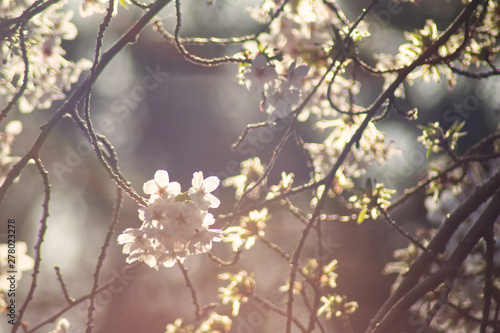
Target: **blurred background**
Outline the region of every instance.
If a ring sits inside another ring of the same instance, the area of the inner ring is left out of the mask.
[[[259,111],[260,96],[252,95],[237,82],[237,65],[208,68],[196,66],[183,59],[174,46],[163,39],[149,27],[142,34],[136,44],[129,46],[116,57],[100,76],[93,88],[92,115],[96,131],[107,136],[117,151],[122,172],[142,195],[142,183],[152,178],[156,169],[168,170],[171,180],[180,182],[184,191],[189,188],[193,172],[218,175],[222,179],[236,174],[234,166],[254,155],[233,152],[230,147],[248,124],[266,120],[266,115]],[[98,254],[111,218],[115,197],[115,187],[78,128],[68,119],[64,119],[51,134],[42,151],[42,157],[52,180],[52,196],[48,229],[42,250],[42,264],[37,291],[26,320],[33,325],[54,314],[66,304],[53,267],[59,265],[71,296],[77,298],[90,291]],[[360,308],[350,317],[354,331],[359,333],[387,296],[395,276],[382,276],[383,265],[391,260],[393,251],[406,245],[406,241],[380,221],[367,221],[359,226],[354,222],[325,224],[323,243],[328,253],[328,260],[337,259],[339,263],[336,292],[358,302]],[[164,332],[166,324],[180,317],[187,323],[192,321],[194,311],[190,293],[178,267],[156,271],[142,265],[117,281],[113,290],[99,295],[96,300],[98,312],[95,332]],[[460,1],[419,1],[417,5],[398,3],[402,11],[392,15],[387,9],[396,2],[381,1],[367,19],[373,35],[364,42],[362,55],[368,63],[374,64],[373,53],[396,53],[400,44],[404,43],[403,31],[423,28],[426,19],[433,18],[441,30],[448,25],[463,6]],[[258,243],[234,266],[222,270],[205,255],[189,257],[185,262],[202,304],[218,302],[217,289],[228,283],[217,279],[217,272],[227,271],[235,273],[241,269],[254,270],[257,283],[257,293],[283,305],[287,298],[274,292],[285,283],[290,268],[275,253]],[[216,0],[211,7],[203,1],[185,0],[182,37],[230,37],[254,33],[260,28],[249,16],[246,7],[259,5],[260,1],[241,1]],[[391,116],[376,126],[403,151],[383,166],[370,169],[369,175],[400,192],[425,175],[425,151],[415,138],[421,134],[403,117]],[[17,240],[28,242],[28,255],[34,256],[33,246],[37,237],[43,194],[40,176],[32,164],[25,169],[18,183],[12,186],[0,209],[0,221],[16,218],[18,230]],[[413,86],[406,85],[407,99],[399,105],[403,109],[419,108],[419,123],[444,120],[443,127],[448,128],[444,114],[456,104],[463,103],[465,96],[476,96],[479,82],[459,81],[453,93],[446,89],[446,83],[424,83],[417,80]],[[460,142],[460,149],[465,149],[498,125],[499,94],[479,98],[480,108],[468,116],[465,129],[470,135]],[[80,1],[72,1],[67,6],[75,12],[73,21],[79,31],[78,38],[63,45],[72,59],[93,58],[95,39],[101,15],[83,18],[78,14]],[[240,317],[233,324],[233,332],[275,332],[284,327],[285,319],[250,302],[242,306]],[[302,225],[280,207],[273,205],[266,235],[288,251],[293,251],[300,237]],[[39,127],[53,114],[60,102],[55,102],[53,108],[26,115],[12,112],[10,119],[22,119],[24,129],[13,144],[13,155],[20,155],[29,149],[39,132]],[[295,185],[307,183],[309,172],[301,152],[289,141],[274,169],[295,173]],[[393,215],[410,233],[428,226],[422,195]],[[104,49],[113,43],[140,17],[141,11],[131,6],[128,10],[122,7],[106,32]],[[126,264],[115,234],[109,249],[100,281],[105,282],[120,272]],[[380,92],[383,81],[360,73],[358,79],[363,85],[357,100],[368,106]],[[117,234],[129,227],[138,227],[137,203],[125,197]],[[187,47],[192,53],[208,58],[236,52],[239,46]],[[71,321],[70,333],[84,331],[87,307],[81,305],[63,315]],[[231,212],[235,200],[233,188],[220,188],[216,193],[222,203],[213,215]],[[350,20],[354,20],[371,1],[337,1]],[[257,152],[261,160],[266,163],[282,133],[276,132],[270,143]],[[160,15],[165,27],[173,33],[175,13],[171,3]],[[230,244],[220,243],[213,246],[214,253],[227,260],[232,258]],[[24,299],[29,286],[31,272],[26,272],[20,282],[18,302]],[[299,126],[309,143],[322,141],[305,123]],[[299,206],[308,208],[310,198],[305,194],[292,199]],[[328,323],[329,331],[341,332],[340,323],[333,319]],[[220,314],[231,315],[230,305],[222,305],[215,310]],[[402,320],[398,331],[412,331],[412,324]],[[313,236],[302,257],[313,256]],[[145,76],[154,77],[155,87],[145,88]],[[279,183],[280,171],[272,172],[270,184]],[[329,213],[346,214],[337,207],[326,207]],[[38,330],[46,333],[54,329],[55,323]],[[498,88],[498,79],[490,79],[487,84]],[[2,319],[0,331],[7,331],[7,324]]]

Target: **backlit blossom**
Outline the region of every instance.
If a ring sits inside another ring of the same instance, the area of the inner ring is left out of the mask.
[[[246,86],[248,90],[252,93],[256,92],[263,89],[267,84],[277,78],[278,76],[274,67],[268,66],[266,57],[259,53],[252,62],[252,64],[249,68],[245,70],[244,75],[246,82]]]
[[[143,189],[146,194],[153,195],[158,195],[164,197],[171,198],[169,197],[174,197],[180,193],[181,188],[179,182],[170,182],[168,172],[164,170],[158,170],[155,174],[153,180],[150,180],[145,183]]]
[[[252,188],[261,177],[264,173],[264,168],[259,157],[256,157],[245,160],[240,163],[241,169],[241,174],[226,178],[223,182],[223,186],[227,187],[231,186],[235,188],[235,198],[240,199],[243,195],[247,189]],[[264,190],[262,185],[256,187],[251,191],[246,196],[253,199],[258,199],[260,195]]]
[[[64,7],[65,0],[49,6],[29,20],[23,30],[26,35],[26,54],[29,60],[29,69],[24,90],[17,103],[18,110],[27,114],[35,109],[47,109],[51,106],[53,101],[66,98],[65,90],[69,90],[72,84],[78,81],[80,74],[91,67],[92,63],[85,59],[74,61],[68,60],[62,44],[64,40],[73,40],[77,35],[77,28],[71,21],[73,17],[73,12]],[[0,57],[2,61],[0,68],[0,95],[4,95],[7,99],[11,99],[20,89],[24,81],[25,67],[19,38],[11,36],[9,31],[0,46]],[[32,3],[29,1],[2,1],[0,5],[0,12],[3,18],[10,17],[18,17],[24,11],[28,12],[27,7]]]
[[[160,170],[155,173],[155,178],[144,183],[144,190],[150,197],[146,206],[139,209],[139,217],[142,222],[141,228],[128,228],[117,238],[118,244],[123,245],[123,253],[128,254],[127,263],[138,261],[144,262],[151,267],[157,269],[161,266],[172,267],[177,262],[183,262],[188,256],[207,252],[211,250],[213,242],[222,241],[222,232],[218,229],[209,229],[215,222],[215,218],[206,209],[216,207],[221,203],[211,192],[217,188],[219,181],[218,177],[212,176],[204,180],[202,172],[195,172],[192,183],[193,187],[189,191],[181,193],[180,183],[170,182],[167,170]]]
[[[203,173],[201,171],[193,173],[192,186],[189,190],[188,194],[193,201],[200,209],[217,208],[220,204],[220,200],[210,193],[216,189],[219,185],[220,181],[216,176],[210,176],[203,180]]]
[[[254,293],[256,283],[253,277],[253,274],[249,274],[245,271],[241,271],[236,274],[224,273],[219,275],[218,278],[222,280],[229,280],[230,282],[228,286],[219,288],[219,298],[221,298],[223,304],[232,303],[232,316],[238,316],[241,303],[247,302],[249,297]]]
[[[212,312],[206,320],[202,322],[196,333],[213,333],[218,332],[216,333],[230,332],[232,323],[232,321],[229,317]]]
[[[265,208],[260,211],[256,210],[251,211],[248,216],[245,216],[241,218],[240,226],[233,226],[226,229],[225,234],[224,242],[228,242],[232,243],[232,248],[235,253],[240,250],[242,246],[248,250],[255,244],[256,238],[261,237],[265,235],[264,229],[266,226],[266,221],[270,218],[267,208]]]

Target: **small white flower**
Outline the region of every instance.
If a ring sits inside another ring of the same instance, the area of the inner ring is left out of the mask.
[[[190,254],[206,253],[210,251],[212,247],[212,242],[218,242],[222,241],[223,237],[222,231],[217,229],[204,229],[199,232],[194,236],[190,242],[188,247]]]
[[[193,173],[192,186],[188,192],[189,196],[198,207],[203,210],[207,210],[209,208],[217,208],[220,204],[220,200],[216,197],[210,193],[216,189],[219,185],[220,181],[217,176],[210,176],[203,180],[203,173],[201,171]]]
[[[126,261],[129,265],[130,264],[136,261],[140,261],[143,262],[149,266],[149,267],[158,269],[157,268],[157,259],[155,255],[147,252],[135,252],[130,254]]]
[[[123,253],[130,254],[126,260],[127,263],[132,263],[138,260],[144,262],[149,266],[153,268],[157,265],[157,260],[154,254],[155,249],[150,238],[148,238],[144,231],[139,229],[129,228],[119,235],[117,240],[119,245],[124,245],[123,249]]]
[[[248,90],[252,93],[256,92],[263,89],[267,83],[276,79],[278,75],[274,67],[268,66],[266,58],[262,54],[258,54],[252,62],[252,66],[244,71],[244,76],[246,80],[246,86]]]
[[[119,245],[124,245],[122,252],[126,254],[133,253],[137,251],[144,252],[145,250],[150,251],[155,250],[150,241],[143,230],[132,228],[127,228],[122,234],[118,236],[117,241]]]
[[[150,180],[144,183],[143,189],[145,193],[154,196],[158,195],[159,196],[167,198],[172,198],[179,194],[181,190],[180,184],[177,182],[169,182],[169,173],[165,170],[158,170],[155,174],[153,180]]]
[[[154,221],[159,222],[157,223],[163,224],[167,218],[167,214],[170,209],[172,202],[168,201],[163,198],[153,196],[149,202],[147,207],[141,208],[139,210],[139,218],[143,221],[149,224]]]

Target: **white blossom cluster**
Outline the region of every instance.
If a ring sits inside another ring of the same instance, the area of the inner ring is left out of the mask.
[[[62,40],[73,40],[77,35],[77,29],[71,21],[74,12],[63,7],[66,0],[52,5],[45,10],[31,18],[24,28],[7,30],[4,41],[0,45],[0,58],[2,62],[0,69],[0,94],[10,99],[17,93],[23,84],[26,66],[24,61],[22,41],[17,31],[22,30],[24,35],[24,45],[29,66],[26,90],[19,100],[18,105],[20,111],[26,113],[32,112],[35,108],[46,109],[50,107],[53,101],[65,98],[64,90],[69,90],[71,85],[77,81],[82,71],[91,68],[91,61],[84,59],[74,62],[65,58],[66,51],[61,47]],[[0,1],[0,19],[6,19],[18,17],[30,6],[33,1],[25,0],[23,1]]]
[[[269,32],[260,34],[256,40],[244,43],[243,48],[250,53],[255,54],[264,50],[271,56],[282,57],[282,61],[276,64],[277,72],[287,71],[284,65],[299,60],[311,67],[307,79],[303,83],[303,94],[309,94],[317,84],[319,79],[325,75],[328,65],[334,58],[338,61],[349,53],[349,49],[342,45],[341,40],[346,38],[349,28],[345,26],[346,18],[340,9],[334,11],[323,1],[293,1],[285,4],[280,13],[272,22],[269,27]],[[337,75],[332,81],[333,74],[331,71],[318,87],[316,93],[312,95],[310,101],[300,112],[298,121],[306,121],[310,115],[316,115],[319,119],[325,116],[334,116],[338,113],[331,107],[326,97],[329,85],[329,95],[339,109],[347,112],[350,107],[350,95],[355,95],[359,93],[359,84],[354,80],[348,79],[341,75]],[[268,0],[256,8],[249,8],[252,18],[260,23],[269,22],[271,14],[279,9],[281,2]],[[361,22],[351,34],[351,38],[356,42],[369,35],[365,23]],[[338,57],[334,56],[339,53]]]
[[[262,90],[264,99],[262,105],[262,111],[266,110],[269,115],[268,121],[273,123],[276,119],[285,118],[292,114],[292,107],[299,102],[301,95],[302,81],[307,74],[309,67],[305,65],[297,67],[295,61],[291,64],[287,71],[284,79],[278,79],[278,75],[274,67],[267,65],[267,60],[264,55],[258,54],[252,62],[251,66],[245,70],[244,75],[246,86],[250,92],[254,93]]]
[[[140,228],[127,228],[118,238],[118,243],[124,246],[122,252],[128,254],[127,263],[141,261],[153,268],[158,269],[160,265],[171,267],[178,261],[183,262],[187,256],[208,252],[212,246],[212,242],[222,241],[222,231],[218,229],[208,229],[215,221],[212,214],[206,211],[210,208],[217,208],[221,202],[211,193],[218,187],[220,180],[215,176],[211,176],[204,179],[202,171],[193,173],[192,186],[187,192],[181,192],[181,185],[177,182],[170,182],[168,171],[158,170],[155,174],[153,180],[147,181],[144,185],[144,192],[150,196],[146,207],[139,209],[139,217],[143,222]]]

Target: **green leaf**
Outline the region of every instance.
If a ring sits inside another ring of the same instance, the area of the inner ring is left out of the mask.
[[[128,4],[129,6],[130,2],[129,0],[119,0],[119,3],[124,7],[128,9]]]
[[[363,222],[366,218],[367,209],[366,208],[364,209],[358,214],[357,223],[359,224],[363,223]]]

